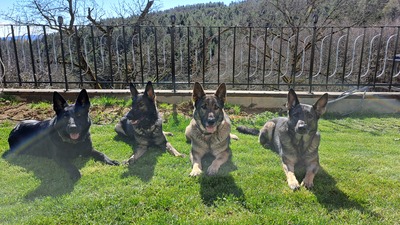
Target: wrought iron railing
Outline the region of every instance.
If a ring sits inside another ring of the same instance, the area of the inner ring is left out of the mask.
[[[157,26],[123,26],[107,27],[102,31],[93,26],[76,26],[72,32],[67,33],[61,30],[52,30],[46,26],[22,26],[8,25],[0,26],[0,64],[1,86],[5,88],[61,88],[65,89],[78,88],[125,88],[129,81],[143,86],[149,79],[158,85],[157,89],[191,89],[193,82],[198,81],[207,86],[215,86],[224,81],[232,90],[285,90],[289,87],[310,91],[340,91],[352,88],[369,87],[378,91],[391,91],[400,89],[400,50],[399,35],[400,27],[391,26],[373,27],[240,27],[172,26],[165,27]]]

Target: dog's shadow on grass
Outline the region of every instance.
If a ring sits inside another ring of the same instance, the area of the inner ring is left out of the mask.
[[[359,203],[355,201],[350,199],[350,197],[336,186],[336,180],[327,172],[321,167],[314,180],[315,185],[311,191],[316,196],[319,203],[323,206],[329,211],[331,212],[342,209],[354,209],[359,211],[363,214],[367,214],[373,217],[381,217],[381,216],[369,210],[364,207]],[[303,170],[300,176],[304,176],[305,172]]]
[[[143,181],[145,182],[149,182],[152,178],[154,175],[154,170],[157,162],[157,158],[162,155],[165,151],[164,152],[160,149],[158,149],[154,147],[150,147],[139,159],[132,164],[131,165],[127,165],[128,171],[124,172],[121,176],[122,178],[126,178],[131,176],[135,176],[139,178]],[[130,157],[133,152],[134,154],[135,144],[132,140],[127,137],[122,137],[118,135],[114,137],[115,142],[116,141],[122,141],[130,145],[132,152],[127,156],[126,160]]]
[[[211,163],[215,158],[208,154],[203,157],[202,161],[202,165],[204,172],[199,179],[200,185],[200,193],[203,203],[208,206],[212,206],[216,204],[216,202],[221,200],[223,201],[229,198],[234,198],[234,201],[240,202],[244,207],[245,203],[245,196],[243,190],[237,186],[233,177],[229,173],[237,169],[230,158],[227,162],[222,165],[219,170],[217,175],[213,176],[209,176],[204,174],[207,170]]]
[[[9,155],[3,154],[2,158],[11,164],[24,168],[28,172],[33,172],[34,176],[39,180],[40,184],[33,190],[29,192],[25,195],[25,199],[29,201],[35,200],[35,199],[48,196],[55,197],[70,193],[73,191],[75,183],[80,179],[78,178],[72,179],[66,170],[61,167],[53,160],[47,158],[27,155]],[[78,169],[82,167],[88,159],[78,158],[74,164]]]
[[[155,148],[149,148],[149,149],[145,154],[132,164],[128,165],[127,164],[128,171],[125,172],[121,175],[123,179],[131,176],[135,176],[139,178],[144,182],[148,182],[151,181],[152,177],[154,176],[154,172],[157,161],[157,158],[163,154],[164,153],[160,150]]]

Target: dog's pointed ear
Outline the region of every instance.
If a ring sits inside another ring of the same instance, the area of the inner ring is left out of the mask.
[[[206,95],[203,88],[200,83],[196,82],[195,82],[192,95],[192,99],[195,104],[196,104],[197,101],[202,98]]]
[[[75,105],[88,110],[90,106],[90,102],[89,97],[87,93],[86,89],[82,89],[78,96],[76,100]]]
[[[313,106],[314,110],[317,112],[318,116],[320,116],[324,114],[325,113],[328,100],[328,93],[326,93],[320,97]]]
[[[226,87],[225,83],[221,83],[217,89],[216,94],[215,92],[215,96],[222,100],[225,104],[227,93]]]
[[[53,108],[57,115],[62,111],[64,110],[64,108],[68,106],[68,104],[64,98],[57,92],[55,91],[53,94]]]
[[[147,81],[149,82],[146,84],[144,95],[148,96],[150,99],[154,101],[155,99],[155,94],[153,86],[151,81]]]
[[[134,84],[132,83],[130,83],[130,90],[132,99],[135,99],[138,95],[139,93],[136,88]]]
[[[299,103],[299,101],[297,95],[293,89],[290,89],[288,95],[287,108],[290,109],[298,105]]]

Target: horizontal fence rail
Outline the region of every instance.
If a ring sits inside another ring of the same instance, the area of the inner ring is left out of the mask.
[[[400,58],[399,27],[237,27],[172,26],[165,27],[157,26],[115,26],[102,29],[92,26],[78,26],[66,33],[61,25],[59,30],[53,30],[46,26],[24,26],[6,25],[0,26],[0,63],[1,87],[6,88],[62,88],[66,90],[76,88],[116,89],[125,88],[127,83],[132,82],[140,86],[150,80],[157,84],[157,88],[166,90],[191,89],[193,82],[197,81],[209,88],[213,88],[224,81],[232,90],[286,90],[291,87],[302,90],[313,91],[340,91],[357,88],[369,87],[377,91],[391,91],[400,89]]]

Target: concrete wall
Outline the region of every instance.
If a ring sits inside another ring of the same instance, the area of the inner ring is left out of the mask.
[[[357,92],[345,98],[341,99],[343,93],[333,92],[329,92],[329,97],[328,112],[344,114],[355,111],[359,111],[367,113],[376,113],[380,114],[395,113],[400,113],[400,92]],[[287,99],[287,92],[277,91],[228,91],[228,95],[227,102],[247,107],[260,108],[276,111],[283,108]],[[52,94],[55,90],[59,92],[67,99],[73,101],[77,96],[80,90],[71,90],[67,91],[63,90],[47,89],[2,89],[0,95],[12,95],[23,101],[28,101],[28,102],[45,100],[52,101]],[[157,101],[162,102],[176,104],[191,100],[191,91],[183,90],[179,90],[175,93],[165,90],[157,91],[156,89]],[[121,98],[129,98],[130,94],[129,90],[87,90],[90,97],[106,95]],[[296,92],[301,103],[313,104],[324,92],[316,92],[312,94],[305,92]],[[205,91],[210,94],[216,91]]]

